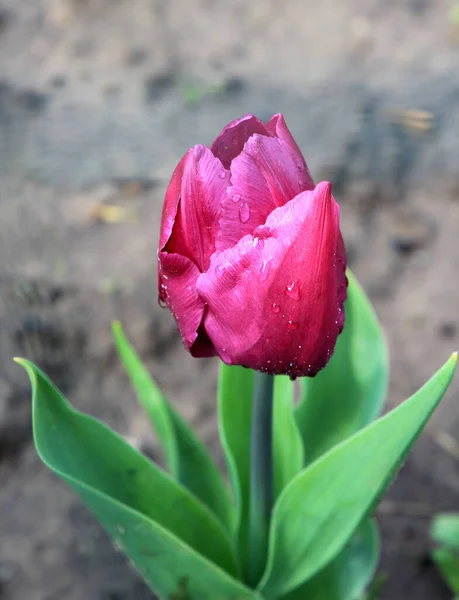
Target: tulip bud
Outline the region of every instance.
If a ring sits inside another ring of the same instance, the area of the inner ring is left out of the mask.
[[[158,254],[159,301],[169,307],[175,317],[184,345],[193,356],[219,356],[227,364],[240,365],[273,374],[313,376],[327,364],[344,324],[344,303],[347,292],[345,248],[339,227],[339,207],[331,193],[331,184],[324,182],[314,186],[305,162],[281,115],[274,115],[266,125],[251,114],[227,125],[209,149],[199,145],[189,150],[182,159],[174,172],[165,197]]]

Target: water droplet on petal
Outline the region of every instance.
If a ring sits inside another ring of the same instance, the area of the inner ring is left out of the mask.
[[[280,311],[280,307],[277,303],[273,303],[272,305],[272,309],[274,313],[278,314]]]
[[[239,210],[239,218],[241,223],[245,223],[249,220],[250,214],[250,209],[247,203],[245,202],[240,205]]]
[[[291,298],[296,301],[299,301],[301,298],[301,294],[300,287],[301,289],[301,284],[300,280],[293,280],[287,287],[284,292],[287,295]]]
[[[233,361],[231,357],[228,353],[225,348],[222,348],[220,352],[219,353],[221,360],[228,365],[234,364],[233,363]]]
[[[261,250],[264,246],[264,240],[257,237],[254,237],[252,244],[253,247],[257,247]]]
[[[235,194],[232,198],[233,202],[235,202],[235,203],[240,201],[241,199],[241,195],[239,194]]]
[[[219,176],[221,179],[225,179],[226,175],[225,171],[221,171],[219,174]]]
[[[270,273],[271,269],[271,265],[272,257],[271,257],[267,259],[263,259],[263,262],[261,270],[261,276],[260,278],[262,282],[266,280],[268,277]]]
[[[299,323],[295,321],[291,320],[289,320],[287,326],[289,330],[293,331],[298,329],[299,325]]]

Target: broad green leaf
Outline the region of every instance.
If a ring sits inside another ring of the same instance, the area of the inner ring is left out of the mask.
[[[225,454],[237,508],[237,516],[235,530],[239,558],[246,577],[249,564],[248,552],[249,544],[250,464],[251,428],[254,379],[254,371],[238,366],[228,366],[222,363],[219,378],[218,394],[219,424],[220,438]]]
[[[291,479],[301,471],[304,465],[304,456],[302,440],[294,416],[294,385],[287,376],[279,376],[275,377],[274,392],[273,437],[274,494],[275,500]]]
[[[72,487],[82,498],[109,532],[117,538],[131,559],[155,589],[162,593],[174,589],[178,577],[187,577],[193,582],[201,576],[223,581],[225,586],[240,588],[230,576],[237,576],[238,571],[230,540],[224,528],[214,515],[189,492],[132,447],[108,427],[91,417],[75,410],[46,376],[32,363],[22,359],[17,361],[25,368],[31,381],[33,392],[33,428],[35,445],[42,461]],[[201,589],[202,583],[192,583]]]
[[[282,597],[282,600],[358,600],[374,576],[379,557],[379,537],[376,525],[371,519],[365,519],[348,543],[333,561],[322,569],[306,583],[287,595]]]
[[[271,526],[268,564],[260,585],[260,592],[269,600],[277,598],[306,582],[338,554],[388,485],[407,453],[446,391],[455,369],[457,358],[456,353],[419,391],[397,408],[332,449],[293,479],[283,492],[274,508]]]
[[[302,378],[300,382],[303,387],[303,395],[296,409],[296,420],[302,436],[306,460],[309,464],[340,442],[350,436],[376,418],[380,411],[387,392],[388,376],[388,352],[381,328],[372,306],[365,293],[351,273],[348,271],[349,284],[345,310],[346,317],[344,330],[338,338],[334,353],[327,367],[313,378]]]
[[[114,322],[113,327],[114,340],[120,357],[140,402],[154,427],[165,455],[167,466],[173,477],[188,489],[219,517],[229,531],[233,528],[234,510],[228,490],[223,479],[204,444],[198,438],[192,429],[167,400],[155,383],[140,359],[127,339],[119,322]]]
[[[459,597],[459,556],[456,554],[444,548],[438,548],[433,551],[433,558],[441,572],[446,582],[456,597]]]
[[[433,521],[431,532],[432,538],[439,544],[455,552],[459,553],[459,513],[444,513],[436,516]]]

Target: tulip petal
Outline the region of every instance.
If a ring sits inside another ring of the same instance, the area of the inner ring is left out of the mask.
[[[249,138],[256,133],[264,135],[269,135],[264,123],[252,114],[248,114],[242,118],[233,121],[226,126],[214,142],[211,148],[214,156],[218,158],[226,169],[229,169],[231,163],[242,151],[245,144]]]
[[[170,253],[185,256],[197,265],[200,271],[205,271],[210,262],[210,257],[215,249],[215,237],[219,227],[218,223],[221,211],[221,204],[226,194],[226,190],[230,183],[230,174],[205,146],[198,145],[188,151],[179,164],[173,175],[166,194],[162,220],[160,250],[165,250]]]
[[[339,236],[339,207],[331,195],[331,184],[321,183],[312,191],[304,191],[286,204],[274,210],[268,217],[265,224],[240,240],[237,245],[213,256],[209,270],[198,277],[197,290],[208,306],[203,325],[219,355],[226,364],[236,364],[276,374],[288,374],[293,377],[303,375],[313,376],[327,363],[332,353],[340,330],[339,317],[343,309],[338,296],[339,284],[336,265]]]
[[[233,246],[246,234],[252,234],[255,228],[265,222],[269,214],[276,208],[282,206],[303,191],[311,189],[312,183],[307,169],[291,150],[290,146],[281,139],[254,134],[246,143],[241,154],[234,159],[230,166],[232,184],[227,190],[227,198],[223,201],[219,230],[216,241],[216,250],[221,251]]]
[[[341,232],[338,238],[336,254],[336,274],[338,285],[338,299],[340,307],[343,308],[347,295],[348,279],[346,275],[346,254],[344,242]],[[340,311],[338,319],[340,330],[339,328],[340,334],[343,329],[345,320],[344,309]]]
[[[287,125],[282,114],[274,114],[266,125],[267,130],[270,134],[280,139],[289,147],[292,154],[297,161],[302,164],[307,174],[309,181],[308,187],[304,189],[314,189],[314,184],[308,168],[304,158]]]
[[[173,173],[166,192],[161,219],[161,224],[159,245],[159,249],[162,250],[170,238],[176,217],[181,194],[181,187],[183,174],[186,161],[189,160],[190,151],[188,151],[182,158]]]
[[[170,254],[166,252],[158,252],[159,300],[170,309],[176,321],[185,347],[194,356],[215,356],[216,353],[206,333],[201,326],[205,311],[205,303],[196,290],[196,283],[200,272],[196,265],[188,258],[177,254]]]

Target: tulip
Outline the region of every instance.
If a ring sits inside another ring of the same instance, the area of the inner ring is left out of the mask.
[[[227,125],[209,148],[199,144],[188,151],[175,169],[166,193],[162,216],[158,257],[159,301],[172,311],[186,349],[195,357],[218,356],[227,364],[240,365],[272,374],[287,374],[291,376],[314,376],[328,362],[344,324],[344,303],[347,292],[345,249],[339,226],[339,207],[332,195],[330,183],[324,182],[314,185],[305,161],[282,116],[278,114],[265,123],[250,114]]]

